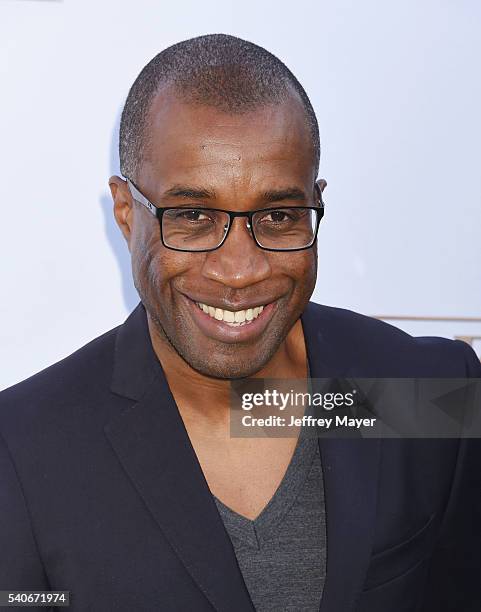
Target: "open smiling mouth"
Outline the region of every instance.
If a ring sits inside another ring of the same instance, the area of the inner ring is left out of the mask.
[[[202,303],[196,302],[197,306],[206,314],[217,321],[221,321],[233,327],[239,327],[249,325],[253,321],[264,311],[264,305],[237,311],[231,311],[218,308]]]
[[[273,318],[278,306],[278,299],[264,304],[252,305],[241,310],[229,310],[221,308],[217,305],[213,305],[190,298],[184,294],[190,309],[191,315],[196,325],[204,335],[220,342],[232,343],[252,341],[262,335]]]

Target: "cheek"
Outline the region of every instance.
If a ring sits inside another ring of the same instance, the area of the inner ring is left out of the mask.
[[[183,274],[192,267],[192,254],[177,252],[163,246],[158,233],[142,226],[133,236],[131,244],[132,270],[136,288],[142,287],[144,293],[158,295],[163,291],[171,280]]]
[[[313,285],[315,284],[317,272],[317,253],[313,248],[305,251],[300,251],[296,253],[291,253],[285,264],[285,269],[288,274],[296,284],[296,291],[304,293],[307,290],[313,289]]]
[[[148,226],[144,224],[135,224],[135,231],[132,232],[130,245],[133,277],[136,285],[146,286],[151,284],[148,280],[156,266],[155,262],[159,247],[159,240],[152,229]]]

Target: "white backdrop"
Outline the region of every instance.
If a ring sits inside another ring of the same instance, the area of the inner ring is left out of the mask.
[[[481,3],[477,0],[409,0],[386,2],[382,0],[299,0],[288,4],[273,0],[214,1],[92,0],[38,1],[0,0],[0,96],[1,243],[0,389],[14,383],[69,354],[89,340],[123,321],[138,300],[130,279],[128,252],[113,219],[107,179],[118,170],[117,137],[119,114],[128,89],[144,64],[163,48],[179,40],[206,33],[223,32],[241,36],[268,48],[286,62],[304,85],[319,116],[322,146],[321,174],[328,179],[326,215],[319,234],[319,280],[313,300],[375,315],[459,317],[481,317],[481,84],[479,60],[481,56]],[[481,335],[481,322],[399,321],[398,325],[418,335]]]

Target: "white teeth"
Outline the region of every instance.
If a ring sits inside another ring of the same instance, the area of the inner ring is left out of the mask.
[[[264,306],[259,306],[254,308],[250,308],[246,310],[235,311],[235,312],[218,308],[201,303],[197,303],[198,307],[205,313],[217,320],[222,321],[232,326],[239,326],[248,324],[262,313]]]
[[[240,323],[244,322],[245,320],[245,311],[238,311],[236,312],[235,313],[235,322]]]
[[[235,322],[235,316],[234,312],[233,312],[225,310],[223,312],[223,320],[226,322],[231,323]]]

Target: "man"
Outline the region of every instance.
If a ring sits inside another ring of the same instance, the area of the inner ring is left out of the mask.
[[[480,376],[480,365],[470,347],[460,342],[429,338],[416,339],[384,323],[348,311],[309,303],[317,279],[317,230],[322,217],[324,180],[316,180],[319,162],[319,134],[314,111],[301,85],[279,60],[260,47],[228,35],[208,35],[179,43],[158,54],[142,71],[130,91],[121,119],[120,142],[121,177],[110,178],[115,217],[131,253],[133,278],[142,302],[124,323],[43,372],[2,393],[0,403],[1,458],[0,589],[71,591],[71,610],[199,611],[300,610],[389,612],[473,605],[472,592],[457,593],[463,569],[468,587],[478,568],[476,555],[462,538],[453,542],[453,518],[472,519],[474,488],[469,482],[472,448],[456,440],[390,440],[281,438],[229,436],[230,381],[249,377],[302,379],[328,376],[451,377]],[[441,580],[451,572],[456,588],[443,590]],[[446,564],[455,554],[472,555],[466,562]]]

